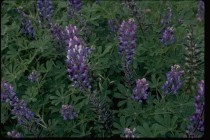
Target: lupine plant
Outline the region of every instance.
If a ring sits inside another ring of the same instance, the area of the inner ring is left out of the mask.
[[[135,51],[136,45],[136,38],[135,34],[137,27],[133,19],[129,19],[128,21],[123,21],[120,26],[119,31],[119,46],[118,51],[120,56],[122,60],[122,67],[125,74],[125,80],[130,84],[128,85],[133,84],[133,77],[132,72],[130,66],[131,62],[132,62]]]
[[[167,94],[171,92],[174,94],[177,94],[177,90],[181,87],[183,82],[182,83],[181,77],[183,76],[184,72],[185,71],[181,70],[179,65],[173,65],[175,66],[171,66],[171,70],[166,74],[167,78],[166,82],[165,83],[162,87],[162,90],[163,88],[165,94]]]
[[[23,1],[10,1],[6,0],[2,2],[1,25],[1,77],[1,136],[11,138],[25,138],[68,137],[72,138],[81,137],[89,138],[96,137],[102,138],[106,137],[127,138],[196,138],[203,137],[206,128],[204,116],[206,112],[205,107],[204,56],[204,41],[205,1],[169,1],[165,0],[155,1],[120,0],[111,1],[105,0],[45,0]]]
[[[78,12],[79,13],[81,9],[82,4],[81,1],[82,0],[68,0],[68,16],[71,17],[72,17],[75,12]]]
[[[51,16],[53,11],[52,2],[51,0],[37,0],[36,6],[37,8],[38,13],[40,20],[38,21],[45,25],[46,27],[46,24],[49,28],[51,25]]]
[[[21,134],[14,130],[10,132],[7,132],[7,134],[9,137],[16,138],[21,138]]]
[[[206,16],[204,14],[205,10],[204,12],[205,8],[205,6],[204,1],[200,0],[198,6],[197,12],[196,16],[198,21],[200,22],[204,20],[204,16]]]
[[[186,130],[187,136],[187,137],[191,138],[195,138],[201,135],[199,134],[203,132],[204,132],[204,111],[205,113],[204,106],[205,105],[204,98],[205,91],[204,86],[204,80],[201,80],[198,84],[197,89],[198,87],[197,92],[195,98],[195,112],[190,118],[191,123],[188,127],[187,132]]]
[[[34,39],[35,38],[35,34],[34,36],[35,32],[31,21],[25,13],[19,9],[17,9],[17,10],[20,15],[22,19],[22,22],[20,26],[21,33],[27,37]]]

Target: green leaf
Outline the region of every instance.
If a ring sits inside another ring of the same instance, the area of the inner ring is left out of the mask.
[[[118,107],[120,107],[125,104],[126,104],[127,100],[123,100],[118,103]]]
[[[8,110],[6,108],[2,103],[1,108],[1,123],[4,124],[9,118]]]
[[[99,56],[99,57],[103,57],[105,55],[112,49],[112,45],[110,44],[108,45],[106,45],[105,48],[104,52],[100,55]]]
[[[26,94],[21,97],[26,100],[28,103],[37,101],[38,90],[37,87],[31,86],[32,87],[28,87],[25,93]]]
[[[123,94],[125,94],[126,90],[126,88],[124,87],[125,86],[119,83],[117,85],[118,90]]]
[[[120,130],[123,128],[118,124],[115,122],[113,124],[114,127]]]
[[[126,127],[125,118],[123,115],[121,118],[120,116],[120,123],[123,129],[124,128]]]
[[[118,93],[114,93],[114,97],[121,99],[126,99],[127,97],[125,95]]]
[[[139,132],[141,137],[153,137],[153,135],[149,126],[145,121],[143,124],[143,126],[139,126],[136,128],[138,132]]]
[[[128,118],[126,123],[126,127],[129,127],[131,123],[132,119],[130,118]]]
[[[48,71],[51,69],[53,65],[53,61],[51,60],[50,60],[46,62],[46,67]]]

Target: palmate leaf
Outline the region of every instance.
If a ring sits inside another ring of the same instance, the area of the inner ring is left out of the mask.
[[[160,125],[156,123],[151,126],[149,126],[149,124],[145,122],[141,125],[143,126],[137,126],[136,129],[137,134],[138,132],[138,137],[141,138],[151,138],[158,137],[165,133],[164,127],[163,127]]]
[[[114,96],[116,98],[122,99],[126,99],[127,97],[125,95],[118,93],[114,93],[113,97]]]
[[[26,100],[28,103],[37,101],[38,89],[37,87],[31,86],[32,87],[28,87],[25,93],[26,94],[21,97]]]
[[[114,128],[117,128],[111,132],[114,134],[119,134],[123,135],[125,127],[126,128],[130,128],[131,126],[130,127],[132,120],[131,118],[127,118],[127,119],[123,116],[121,117],[120,118],[119,123],[115,122],[113,124]]]
[[[9,118],[8,110],[7,110],[3,104],[1,104],[1,123],[4,124]]]
[[[52,104],[56,106],[59,104],[67,104],[69,100],[69,96],[67,96],[66,91],[65,93],[63,88],[61,88],[59,92],[59,90],[56,91],[56,95],[52,96],[54,95],[50,96],[51,101],[52,99],[51,104]]]
[[[125,95],[126,90],[125,86],[119,83],[117,85],[118,90],[122,93],[120,94],[124,94]]]
[[[149,81],[149,84],[151,88],[156,88],[161,85],[160,81],[160,77],[156,78],[156,74],[152,74],[151,79],[151,81]]]
[[[47,125],[48,126],[47,129],[48,132],[53,134],[58,123],[58,120],[54,119],[49,119]]]
[[[85,137],[86,135],[86,137],[92,133],[90,132],[92,128],[88,127],[87,128],[87,123],[82,123],[79,128],[80,129],[73,129],[71,130],[75,133],[74,134],[70,136],[73,137]]]
[[[167,114],[163,114],[165,115],[155,115],[154,118],[158,124],[162,126],[166,131],[167,132],[172,132],[176,129],[177,125],[176,123],[178,119],[178,117],[176,116],[172,116],[171,118],[171,115]]]

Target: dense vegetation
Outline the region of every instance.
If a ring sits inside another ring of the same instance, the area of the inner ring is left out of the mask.
[[[204,134],[204,34],[204,1],[165,1],[103,0],[11,0],[4,0],[1,5],[1,110],[1,135],[5,137],[128,137],[138,138],[147,137],[200,137]]]

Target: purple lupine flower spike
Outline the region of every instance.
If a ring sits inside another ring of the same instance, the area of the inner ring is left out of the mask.
[[[42,22],[47,22],[48,25],[51,26],[51,16],[53,11],[52,6],[52,1],[50,0],[37,0],[37,10],[39,14],[41,21]]]
[[[71,17],[72,17],[74,12],[77,11],[75,12],[80,12],[81,8],[82,5],[81,0],[68,0],[68,16]]]
[[[18,8],[17,10],[19,14],[20,14],[22,18],[22,22],[20,28],[21,33],[26,36],[33,39],[35,38],[35,31],[32,25],[32,22],[31,21],[25,13]]]
[[[28,76],[28,80],[32,83],[36,81],[38,81],[39,76],[40,74],[38,72],[34,71]]]
[[[168,27],[164,29],[162,33],[162,37],[160,38],[160,42],[164,44],[166,47],[166,45],[170,45],[174,43],[175,41],[174,33],[174,29],[172,27]]]
[[[124,131],[124,137],[127,138],[135,138],[135,134],[134,134],[136,129],[135,128],[132,130],[128,128],[125,128]]]
[[[15,106],[14,107],[11,111],[11,115],[12,114],[16,116],[18,120],[18,124],[25,124],[25,123],[27,124],[32,121],[34,120],[35,122],[34,113],[26,107],[26,102],[24,100],[20,100],[22,101],[19,101],[17,105]]]
[[[133,58],[135,49],[136,47],[136,39],[135,34],[137,27],[133,19],[129,19],[127,22],[125,21],[122,22],[119,29],[119,33],[120,33],[119,37],[120,43],[119,50],[118,50],[120,55],[124,60],[127,66],[128,65],[131,63],[131,62]]]
[[[60,25],[56,24],[52,26],[50,30],[54,40],[57,42],[63,42],[65,38],[65,36],[64,32],[61,27]]]
[[[201,0],[200,0],[198,6],[198,8],[196,16],[198,21],[200,22],[204,20],[205,8],[205,3]]]
[[[189,125],[187,130],[186,131],[187,136],[190,138],[195,138],[197,134],[195,133],[200,132],[204,132],[204,104],[205,106],[204,97],[204,80],[201,80],[198,84],[198,88],[197,92],[195,96],[195,112],[190,118],[191,124]]]
[[[21,134],[15,130],[14,130],[10,132],[7,132],[7,134],[9,137],[16,138],[20,138],[21,136]]]
[[[71,120],[77,117],[78,115],[74,110],[73,106],[69,105],[62,105],[62,107],[60,111],[62,116],[63,116],[63,119],[66,120],[70,119]]]
[[[184,73],[184,71],[182,70],[180,70],[180,66],[178,65],[173,65],[175,66],[171,66],[171,71],[170,71],[166,74],[167,78],[167,80],[163,86],[162,85],[162,89],[163,89],[165,94],[169,94],[167,93],[172,92],[175,94],[176,94],[178,89],[180,88],[182,84],[181,77]]]
[[[165,27],[171,22],[172,14],[172,9],[169,7],[168,7],[166,12],[163,16],[161,20],[161,24]]]
[[[13,87],[7,83],[5,82],[4,81],[1,85],[1,91],[2,89],[1,94],[1,101],[4,102],[8,103],[12,106],[17,106],[19,101],[19,100],[16,95],[17,94],[13,91]]]
[[[145,78],[141,79],[142,80],[138,79],[136,82],[136,86],[133,91],[132,99],[140,103],[142,103],[142,102],[147,100],[148,96],[148,91],[147,93],[148,85],[148,84]]]
[[[19,100],[14,91],[12,86],[5,82],[4,81],[1,85],[1,101],[6,102],[10,104],[12,108],[11,113],[12,114],[16,116],[18,120],[18,123],[21,124],[25,125],[26,124],[32,124],[33,122],[38,123],[39,121],[38,119],[34,117],[34,113],[26,107],[26,104],[24,100]]]
[[[78,87],[83,91],[92,89],[91,88],[88,78],[88,74],[87,63],[86,65],[88,54],[90,53],[90,49],[84,46],[81,40],[77,37],[77,33],[78,31],[76,27],[71,25],[67,27],[66,28],[65,32],[66,31],[67,55],[67,61],[66,59],[67,65],[67,70],[69,74],[69,78],[72,82],[72,84],[74,87]]]

